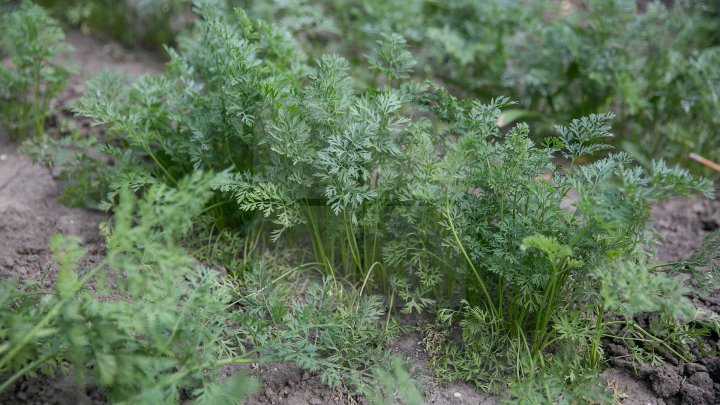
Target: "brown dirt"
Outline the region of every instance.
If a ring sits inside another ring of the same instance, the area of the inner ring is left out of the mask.
[[[33,165],[0,130],[0,253],[0,280],[12,277],[23,279],[38,278],[46,269],[51,272],[45,284],[50,287],[53,282],[48,238],[56,233],[82,236],[92,262],[102,255],[103,242],[98,233],[98,224],[108,217],[103,213],[63,206],[57,200],[62,187],[45,168]],[[658,368],[637,370],[626,364],[616,364],[601,376],[626,393],[624,404],[707,403],[720,400],[717,396],[720,379],[720,357],[708,357],[692,365],[675,365],[667,363]],[[228,367],[223,371],[228,375],[244,371],[262,382],[260,391],[248,399],[248,404],[334,404],[363,403],[362,399],[352,398],[346,388],[331,389],[323,384],[318,377],[291,364],[268,364],[254,368]],[[687,257],[710,231],[717,228],[720,223],[720,203],[684,198],[676,198],[655,207],[653,212],[658,230],[666,241],[658,249],[659,261],[672,261]],[[55,107],[66,115],[69,103],[83,93],[85,78],[106,68],[116,69],[131,77],[162,71],[162,61],[150,53],[128,53],[118,46],[103,44],[76,31],[70,31],[67,38],[77,50],[70,59],[78,66],[78,74],[72,77],[68,90],[59,99]],[[497,404],[499,399],[495,396],[483,394],[468,384],[441,385],[436,382],[427,364],[428,356],[423,350],[419,333],[411,332],[402,336],[390,345],[390,350],[413,366],[411,370],[425,391],[427,404]],[[106,403],[101,394],[91,387],[74,385],[70,376],[56,378],[39,378],[22,381],[0,396],[0,404],[38,403],[63,404],[69,403],[88,404]]]
[[[163,72],[164,61],[155,53],[144,51],[128,51],[118,44],[101,42],[76,30],[71,30],[66,33],[66,39],[74,48],[74,52],[66,57],[68,61],[78,72],[71,77],[67,90],[56,101],[56,105],[66,107],[74,100],[81,96],[85,88],[85,82],[88,78],[105,70],[115,70],[130,78],[137,78],[142,75]]]
[[[275,404],[302,405],[313,404],[329,404],[333,405],[350,404],[367,404],[362,398],[355,397],[348,388],[343,386],[335,388],[329,387],[322,382],[318,375],[304,371],[295,364],[287,363],[274,363],[251,366],[237,365],[225,367],[221,372],[222,376],[229,376],[239,373],[250,375],[261,383],[260,389],[246,400],[247,405]]]
[[[626,393],[623,404],[713,404],[720,403],[720,358],[717,351],[720,347],[719,337],[713,334],[701,341],[707,353],[701,353],[697,344],[691,343],[692,352],[696,359],[696,363],[686,364],[668,355],[667,360],[657,367],[635,365],[620,357],[628,354],[624,345],[607,342],[605,349],[611,356],[619,356],[611,361],[611,368],[602,373],[602,377]],[[653,208],[654,225],[664,240],[658,248],[658,259],[662,262],[672,262],[689,257],[710,233],[718,230],[720,223],[720,200],[703,200],[678,197],[659,204]],[[720,298],[720,291],[714,290],[705,297],[696,297],[696,303],[706,309],[718,313]],[[649,322],[649,316],[637,321],[641,322]]]
[[[3,242],[0,246],[0,279],[13,278],[22,280],[38,278],[49,266],[51,253],[48,247],[48,239],[55,234],[76,235],[82,237],[89,254],[96,255],[100,253],[104,244],[98,233],[98,224],[107,218],[105,214],[74,208],[65,207],[56,201],[62,188],[52,177],[47,169],[32,164],[30,159],[20,154],[15,144],[10,144],[6,137],[0,136],[0,238]],[[45,281],[46,286],[51,287],[54,281],[52,274]]]
[[[720,229],[720,200],[691,199],[683,197],[677,197],[659,204],[653,208],[652,213],[655,220],[653,224],[664,240],[658,250],[658,260],[662,262],[672,262],[686,258],[691,255],[707,236],[713,231]]]

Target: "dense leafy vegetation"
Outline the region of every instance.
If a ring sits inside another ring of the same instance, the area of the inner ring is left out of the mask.
[[[389,329],[378,321],[383,312],[377,297],[360,297],[350,305],[330,282],[309,289],[306,303],[290,305],[273,290],[271,283],[262,283],[263,272],[258,272],[257,279],[239,299],[234,286],[217,272],[198,263],[176,242],[193,227],[193,220],[211,195],[209,176],[198,172],[182,180],[175,188],[152,186],[139,201],[126,189],[122,192],[114,221],[106,227],[107,247],[105,260],[86,270],[80,264],[85,253],[74,238],[55,237],[51,243],[58,266],[55,292],[45,292],[34,279],[20,286],[12,280],[1,285],[0,302],[8,309],[0,317],[0,337],[4,342],[0,349],[0,373],[15,372],[0,385],[2,391],[25,374],[43,370],[49,373],[72,370],[78,378],[86,378],[103,388],[110,401],[121,403],[176,403],[186,395],[204,404],[237,403],[256,387],[256,383],[239,375],[218,383],[216,372],[222,365],[274,361],[294,361],[310,370],[321,371],[324,382],[336,385],[342,380],[351,381],[360,393],[377,397],[377,403],[392,397],[394,389],[371,387],[367,383],[373,372],[408,379],[403,371],[382,369],[386,357],[380,349]],[[412,395],[415,389],[411,382],[400,385]]]
[[[3,15],[0,21],[0,55],[6,54],[10,63],[0,65],[0,116],[4,125],[9,129],[12,137],[21,139],[30,136],[42,138],[50,101],[63,90],[70,71],[68,66],[57,61],[57,57],[71,51],[71,47],[64,43],[64,33],[56,21],[51,18],[45,10],[29,2],[24,2],[17,11]]]
[[[637,362],[667,351],[684,358],[682,322],[709,323],[688,299],[688,288],[673,276],[680,271],[716,284],[713,240],[679,265],[652,262],[656,236],[649,224],[651,205],[675,194],[713,196],[713,184],[663,160],[634,160],[633,156],[662,156],[666,152],[618,152],[611,143],[613,123],[626,140],[696,119],[692,141],[669,155],[718,147],[710,133],[717,104],[711,83],[717,79],[712,35],[703,33],[692,58],[678,53],[706,28],[707,10],[682,3],[671,9],[656,5],[642,11],[632,2],[603,2],[538,21],[536,16],[555,9],[550,3],[462,2],[446,5],[431,1],[308,4],[289,2],[276,16],[266,4],[232,12],[206,0],[196,4],[197,23],[169,49],[166,71],[129,83],[117,73],[105,73],[88,82],[86,94],[74,106],[76,113],[109,130],[105,135],[46,139],[29,150],[49,164],[63,165],[67,202],[115,211],[115,219],[106,227],[107,257],[95,268],[82,272],[77,242],[60,238],[53,241],[59,266],[55,293],[5,283],[0,300],[13,309],[0,315],[0,374],[12,375],[3,389],[27,372],[63,369],[69,360],[78,376],[88,374],[112,399],[174,402],[186,397],[209,401],[238,401],[253,385],[240,377],[219,385],[212,371],[224,364],[288,360],[317,373],[330,385],[345,384],[379,404],[394,396],[394,380],[408,403],[422,401],[402,365],[386,355],[385,344],[399,331],[395,315],[418,312],[437,319],[425,330],[433,365],[445,379],[469,381],[485,389],[507,392],[505,399],[553,403],[611,400],[594,376],[604,363],[603,338],[626,339]],[[669,30],[688,16],[698,23],[667,50],[656,49]],[[9,17],[13,27],[32,9],[32,25],[55,27],[40,10],[28,4]],[[547,112],[532,136],[528,124],[506,125],[529,112]],[[635,314],[657,312],[660,326],[650,331],[635,322]],[[688,63],[671,72],[658,72],[673,57]],[[518,98],[520,105],[504,97],[488,98],[504,90]],[[663,142],[675,145],[683,142],[661,131]],[[204,266],[224,266],[225,275]],[[620,21],[631,29],[617,31]]]
[[[128,47],[143,47],[157,50],[161,50],[163,45],[173,43],[178,32],[190,25],[193,15],[190,11],[190,0],[149,0],[133,1],[101,0],[37,0],[36,3],[47,8],[50,13],[85,32],[103,38],[115,40]]]
[[[202,208],[209,195],[208,177],[198,174],[186,179],[175,189],[160,186],[150,189],[142,201],[136,201],[131,192],[124,191],[113,222],[108,226],[106,258],[91,269],[83,270],[79,264],[84,255],[76,240],[60,237],[53,239],[52,244],[58,266],[55,292],[48,293],[30,283],[19,288],[15,282],[3,283],[2,305],[13,310],[3,312],[0,332],[4,340],[0,365],[3,374],[11,370],[16,373],[3,383],[4,389],[18,377],[39,367],[53,372],[54,368],[67,369],[67,360],[73,364],[73,372],[82,377],[90,372],[93,381],[105,388],[110,400],[131,403],[155,403],[178,402],[179,387],[194,387],[201,401],[208,403],[231,402],[249,392],[255,384],[238,376],[219,386],[214,382],[212,373],[203,376],[203,371],[234,361],[252,362],[258,360],[234,356],[236,348],[232,346],[242,332],[230,327],[226,307],[232,298],[231,289],[216,272],[199,265],[173,241],[191,227],[193,216]],[[95,291],[90,290],[90,283],[95,283]]]
[[[433,0],[400,0],[361,2],[243,2],[255,15],[274,20],[295,34],[306,48],[316,52],[333,51],[354,58],[370,49],[377,36],[386,31],[396,32],[407,38],[421,61],[419,74],[445,82],[455,94],[474,95],[486,101],[501,93],[519,101],[519,108],[507,112],[505,122],[519,118],[530,119],[542,129],[580,116],[612,110],[619,117],[615,125],[622,135],[624,149],[647,164],[652,157],[670,158],[683,163],[689,151],[718,157],[718,139],[711,129],[718,112],[717,98],[713,89],[717,87],[718,65],[712,61],[719,45],[717,35],[710,29],[719,14],[717,1],[677,1],[668,6],[653,1],[643,6],[635,0],[591,2],[509,0],[440,2]]]
[[[667,158],[679,163],[687,163],[688,152],[717,157],[719,146],[714,132],[719,106],[715,89],[718,82],[717,53],[718,37],[712,28],[719,14],[716,0],[641,3],[634,0],[595,2],[505,0],[440,2],[433,0],[351,1],[275,1],[261,2],[224,0],[213,2],[229,13],[238,5],[251,16],[274,22],[276,26],[297,38],[305,52],[315,57],[328,53],[341,54],[351,62],[354,77],[363,80],[373,80],[362,67],[363,54],[370,52],[379,36],[392,32],[401,34],[421,61],[415,76],[441,80],[455,94],[482,98],[486,102],[499,94],[509,95],[520,104],[505,114],[504,120],[529,119],[544,133],[557,122],[611,110],[619,117],[614,126],[624,135],[620,146],[647,166],[652,158]],[[149,46],[157,47],[175,36],[192,21],[189,0],[168,0],[138,3],[75,0],[69,9],[63,1],[57,12],[72,22],[107,31],[132,44],[144,41]],[[135,32],[125,29],[129,21],[140,21],[144,31]],[[119,27],[106,27],[107,20],[118,22]],[[52,6],[57,2],[49,0],[43,3]]]

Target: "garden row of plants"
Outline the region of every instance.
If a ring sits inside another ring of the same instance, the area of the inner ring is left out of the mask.
[[[486,102],[502,93],[519,103],[502,115],[506,125],[518,119],[528,121],[539,134],[549,134],[556,123],[591,114],[612,111],[617,115],[612,127],[621,135],[615,144],[648,168],[652,158],[664,158],[706,175],[712,174],[687,158],[690,152],[714,159],[720,155],[720,142],[716,132],[720,107],[717,90],[720,80],[720,37],[715,27],[720,14],[720,4],[717,0],[658,2],[630,0],[594,1],[526,0],[454,1],[449,3],[435,0],[309,1],[270,1],[218,0],[213,2],[228,12],[239,5],[251,17],[273,22],[275,26],[292,35],[312,59],[328,53],[340,54],[351,61],[354,79],[372,82],[374,77],[364,69],[364,54],[370,53],[381,35],[392,32],[402,35],[419,63],[412,76],[440,81],[456,96],[478,98]],[[129,44],[157,48],[171,40],[191,22],[191,0],[162,0],[146,2],[72,0],[68,6],[67,1],[43,0],[66,19],[93,32],[109,34]],[[138,30],[125,29],[134,22]]]
[[[616,113],[595,113],[536,130],[547,137],[531,136],[528,124],[499,125],[519,105],[504,96],[481,102],[470,95],[483,93],[481,69],[472,62],[497,51],[478,48],[463,69],[413,48],[425,41],[398,27],[397,34],[348,29],[364,38],[342,35],[323,44],[324,35],[298,25],[296,35],[316,33],[298,41],[289,31],[293,15],[274,23],[208,1],[196,2],[194,26],[176,39],[163,74],[145,76],[132,83],[111,71],[88,81],[86,94],[73,106],[76,114],[106,128],[106,133],[53,138],[44,132],[49,100],[60,90],[69,71],[57,57],[67,51],[59,25],[41,8],[27,2],[5,17],[1,42],[10,62],[0,69],[2,107],[11,133],[26,139],[25,149],[38,160],[61,167],[67,203],[111,210],[115,215],[102,229],[108,243],[104,261],[91,268],[83,268],[81,243],[70,236],[52,239],[57,265],[55,291],[43,291],[37,281],[2,283],[0,325],[0,392],[27,375],[70,371],[102,388],[113,403],[172,403],[187,399],[214,403],[238,403],[255,385],[240,375],[220,384],[216,371],[226,364],[288,361],[319,374],[330,385],[344,384],[376,404],[396,399],[418,404],[423,398],[402,362],[387,355],[386,344],[405,328],[401,316],[418,312],[429,321],[423,331],[438,379],[469,382],[509,400],[542,403],[611,402],[613,393],[596,379],[605,364],[604,339],[625,341],[637,363],[671,354],[690,361],[689,339],[717,329],[717,320],[696,308],[689,298],[696,288],[716,285],[715,240],[710,237],[695,255],[679,263],[656,263],[652,257],[659,238],[649,224],[651,205],[676,194],[713,197],[713,183],[660,160],[639,161],[610,145]],[[569,115],[607,106],[616,89],[609,84],[611,96],[591,109],[580,111],[571,97],[554,106]],[[514,50],[502,66],[533,60],[555,66],[549,55],[522,56]],[[438,2],[426,2],[423,18],[466,13],[459,8],[441,14]],[[479,85],[454,92],[445,71]],[[633,316],[655,311],[654,328],[642,328]],[[589,32],[622,28],[610,21],[589,25]],[[665,9],[655,6],[637,17],[651,19]],[[332,10],[338,24],[347,13],[335,2]],[[330,46],[356,57],[320,52]],[[584,48],[599,53],[602,46],[589,40]],[[691,276],[684,285],[674,276],[680,272]],[[523,9],[498,5],[508,15]],[[371,17],[346,22],[356,28]],[[498,35],[497,47],[514,36]],[[645,129],[638,117],[626,119]],[[587,67],[605,66],[594,59]]]

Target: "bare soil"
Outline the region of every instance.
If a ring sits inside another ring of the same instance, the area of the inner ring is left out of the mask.
[[[8,139],[7,134],[0,129],[0,281],[12,277],[24,280],[36,278],[47,272],[46,285],[50,288],[54,282],[48,240],[54,234],[78,235],[84,239],[90,263],[102,257],[103,241],[98,231],[99,224],[108,218],[106,214],[85,209],[64,207],[57,200],[62,188],[47,168],[34,165]],[[690,365],[666,363],[660,367],[636,369],[630,364],[615,362],[601,375],[610,385],[625,393],[623,404],[689,404],[720,403],[720,357],[707,356]],[[226,367],[225,375],[242,372],[252,375],[262,383],[261,390],[248,400],[248,404],[343,404],[364,403],[363,398],[354,398],[346,387],[328,388],[318,377],[291,364],[266,364],[255,367]],[[666,241],[657,249],[660,261],[675,261],[689,256],[708,234],[720,226],[720,202],[685,198],[676,198],[658,205],[653,211],[656,227]],[[154,53],[128,52],[118,46],[101,43],[76,31],[70,31],[67,38],[77,51],[69,58],[78,66],[78,74],[73,77],[68,88],[56,105],[59,115],[69,116],[68,104],[82,94],[87,77],[104,69],[115,69],[131,77],[162,71],[162,61]],[[495,396],[484,394],[467,384],[444,385],[437,383],[427,363],[428,356],[423,349],[421,336],[416,331],[401,336],[388,348],[412,365],[412,371],[425,391],[427,404],[496,404],[500,400]],[[22,381],[0,396],[0,404],[99,404],[107,402],[98,390],[89,386],[78,386],[68,375],[56,378],[39,377]],[[711,310],[720,310],[720,294],[714,293],[706,303]],[[718,347],[718,336],[714,336],[705,344]],[[623,348],[606,347],[609,352]]]
[[[720,404],[720,343],[716,334],[712,335],[690,344],[692,354],[696,359],[696,363],[685,363],[669,353],[664,354],[665,361],[659,366],[637,366],[622,358],[628,354],[627,348],[619,342],[606,342],[605,349],[610,355],[615,356],[610,362],[611,367],[602,374],[611,384],[626,391],[625,404]],[[662,262],[673,262],[689,257],[706,237],[720,228],[720,201],[682,198],[675,198],[657,205],[653,210],[654,225],[665,241],[658,248],[658,259]],[[716,315],[720,314],[720,292],[716,288],[706,295],[694,297],[696,304],[706,310]],[[636,320],[647,327],[652,314]]]

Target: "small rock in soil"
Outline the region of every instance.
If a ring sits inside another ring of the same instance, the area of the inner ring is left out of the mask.
[[[668,364],[664,364],[655,370],[650,376],[650,380],[654,391],[663,398],[668,398],[676,395],[681,390],[682,378],[678,369]]]
[[[720,383],[720,357],[714,356],[710,356],[700,360],[706,367],[708,372],[713,380]]]
[[[696,363],[690,363],[685,365],[685,367],[684,372],[686,376],[690,376],[696,373],[701,372],[706,372],[708,371],[706,367],[704,365]]]
[[[718,222],[714,220],[704,220],[706,221],[702,221],[702,228],[703,230],[708,232],[712,232],[720,228],[720,224],[718,224]]]
[[[703,405],[706,404],[710,405],[715,402],[714,384],[708,373],[704,372],[700,372],[694,374],[683,383],[681,391],[683,404]]]
[[[609,343],[605,346],[607,346],[607,350],[613,355],[617,357],[622,357],[626,356],[630,353],[629,352],[626,346],[618,344],[613,343]]]

